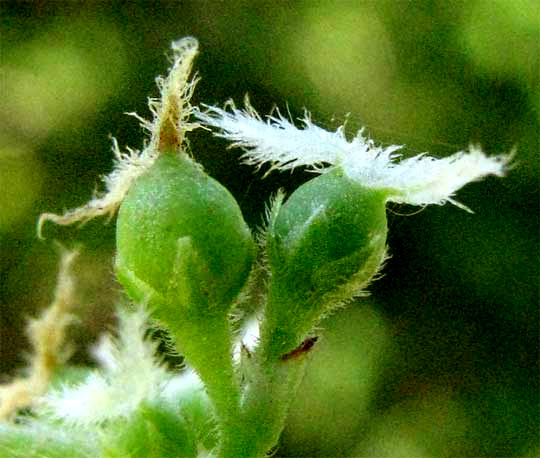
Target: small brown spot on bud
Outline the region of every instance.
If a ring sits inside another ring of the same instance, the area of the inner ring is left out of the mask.
[[[290,352],[286,353],[279,358],[283,361],[287,361],[293,359],[298,358],[310,351],[318,339],[319,337],[315,336],[306,339],[296,348]]]

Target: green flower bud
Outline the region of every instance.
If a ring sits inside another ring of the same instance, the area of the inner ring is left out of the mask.
[[[350,178],[339,168],[335,168],[315,178],[298,188],[277,212],[269,227],[268,254],[272,277],[267,314],[269,321],[268,328],[272,334],[274,356],[283,356],[297,347],[323,315],[342,303],[361,293],[376,273],[384,259],[387,228],[385,205],[387,193],[384,189],[368,189]]]
[[[174,307],[195,308],[203,307],[228,309],[245,282],[250,269],[253,256],[253,244],[250,232],[232,195],[221,185],[203,172],[201,167],[185,155],[165,154],[159,158],[149,171],[137,179],[120,208],[117,225],[117,249],[116,268],[120,279],[130,296],[137,302],[153,296],[153,302],[174,302]],[[170,311],[164,314],[157,310],[158,317],[167,321],[175,318],[166,316]]]
[[[117,225],[117,246],[116,269],[119,279],[133,300],[147,304],[152,310],[152,315],[168,327],[179,350],[203,381],[222,427],[228,427],[237,411],[241,399],[231,358],[232,342],[229,315],[232,304],[248,277],[254,253],[254,243],[236,201],[226,189],[203,172],[202,168],[186,155],[162,154],[145,174],[141,175],[130,189],[120,208]]]

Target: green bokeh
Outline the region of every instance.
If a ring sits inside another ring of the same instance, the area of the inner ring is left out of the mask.
[[[309,437],[311,451],[324,449],[339,439],[339,421],[349,417],[354,428],[343,428],[342,456],[346,449],[355,456],[421,457],[463,456],[537,456],[539,421],[538,345],[539,89],[540,10],[535,0],[311,2],[227,1],[196,0],[177,2],[1,2],[0,205],[0,372],[11,373],[22,361],[20,350],[28,347],[23,332],[24,317],[49,302],[56,272],[50,242],[53,237],[69,245],[81,241],[86,249],[85,278],[100,278],[92,296],[85,293],[81,307],[107,308],[118,289],[111,279],[115,223],[90,222],[80,229],[45,226],[46,244],[35,239],[35,223],[40,212],[61,210],[83,204],[112,165],[109,134],[118,138],[120,144],[140,148],[145,137],[135,120],[122,113],[134,111],[147,117],[146,97],[158,95],[153,80],[169,66],[165,57],[171,41],[189,34],[198,37],[202,53],[195,64],[201,78],[194,101],[221,104],[231,97],[239,104],[247,92],[260,113],[268,113],[275,104],[295,117],[307,106],[315,122],[332,130],[347,120],[349,136],[364,124],[372,137],[384,144],[406,144],[405,155],[428,151],[442,157],[478,142],[489,154],[505,153],[516,147],[516,165],[505,179],[489,179],[462,189],[457,198],[476,212],[472,216],[454,207],[429,207],[416,216],[401,216],[417,210],[399,206],[388,210],[390,259],[380,280],[371,286],[373,312],[358,329],[359,340],[350,339],[359,359],[353,358],[343,343],[332,344],[348,315],[345,309],[324,325],[328,327],[327,374],[316,360],[307,380],[325,380],[298,399],[281,450],[299,452],[303,438]],[[289,192],[312,176],[301,173],[275,173],[265,179],[238,163],[239,152],[201,131],[191,135],[191,150],[208,172],[233,192],[253,229],[261,223],[266,201],[281,185]],[[361,357],[367,346],[385,353],[384,371],[370,379]],[[323,416],[337,388],[350,394],[351,411]],[[321,412],[312,428],[301,420],[314,417],[314,412]],[[366,396],[366,379],[374,380]]]

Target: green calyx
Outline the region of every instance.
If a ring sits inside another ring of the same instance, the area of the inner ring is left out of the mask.
[[[133,300],[140,301],[152,294],[168,301],[175,296],[179,307],[201,306],[204,302],[210,307],[228,307],[245,283],[253,257],[253,244],[250,232],[232,195],[216,181],[204,173],[201,167],[186,155],[165,154],[158,158],[152,168],[137,180],[120,207],[117,225],[117,250],[116,267],[120,280]]]
[[[379,269],[384,258],[387,228],[385,208],[386,193],[384,189],[367,189],[346,176],[340,168],[336,168],[309,181],[296,190],[277,212],[269,226],[268,235],[268,256],[272,276],[267,313],[268,322],[267,327],[272,336],[274,356],[281,356],[295,349],[310,332],[323,315],[342,303],[361,293]]]

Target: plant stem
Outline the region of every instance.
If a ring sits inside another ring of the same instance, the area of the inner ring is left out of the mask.
[[[294,358],[285,359],[271,355],[268,351],[271,347],[273,331],[263,326],[260,344],[257,350],[250,359],[249,364],[252,370],[243,398],[241,414],[241,425],[222,438],[221,447],[218,454],[218,458],[255,458],[264,457],[277,443],[284,427],[289,408],[292,401],[305,372],[306,359],[304,354]]]
[[[212,402],[217,419],[224,435],[238,426],[238,420],[240,404],[240,390],[232,362],[231,352],[231,333],[229,323],[226,317],[221,314],[202,313],[192,315],[186,321],[176,323],[173,331],[179,350],[184,354],[189,365],[194,368],[205,385],[208,395]]]

